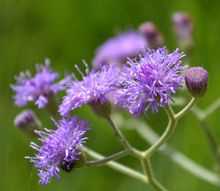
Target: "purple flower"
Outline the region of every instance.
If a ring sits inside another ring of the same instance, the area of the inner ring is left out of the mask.
[[[40,138],[38,139],[42,142],[42,146],[38,146],[36,143],[31,143],[31,147],[37,150],[37,154],[33,157],[27,157],[34,165],[38,170],[38,174],[40,178],[39,182],[42,184],[49,184],[51,177],[55,177],[59,178],[60,166],[67,171],[70,171],[73,167],[76,161],[79,160],[80,154],[80,148],[86,139],[85,135],[88,129],[88,125],[87,122],[81,120],[76,117],[73,117],[69,119],[63,119],[56,123],[55,124],[57,128],[56,130],[50,130],[46,129],[43,131],[36,131],[36,132]]]
[[[20,74],[16,79],[17,81],[15,85],[12,85],[12,89],[14,90],[15,94],[14,98],[15,102],[16,105],[20,106],[24,106],[29,102],[35,102],[35,104],[39,107],[37,108],[42,108],[46,106],[49,100],[49,98],[58,92],[64,89],[65,85],[63,81],[59,82],[55,82],[58,78],[58,74],[51,70],[48,60],[46,60],[44,65],[37,65],[36,69],[37,71],[35,75],[31,77],[31,75],[28,71]],[[66,83],[66,79],[64,80]]]
[[[62,116],[65,116],[69,114],[69,112],[86,104],[103,104],[107,102],[107,94],[113,91],[115,83],[117,82],[117,79],[119,75],[119,70],[116,66],[112,65],[107,65],[100,68],[100,70],[93,71],[86,76],[84,76],[82,81],[73,81],[72,85],[66,90],[67,94],[64,98],[62,103],[59,108],[59,111]]]
[[[156,49],[162,47],[163,47],[164,43],[164,40],[162,35],[158,29],[157,28],[155,24],[151,22],[146,22],[142,24],[139,27],[139,31],[145,38],[148,43],[148,47],[152,49]]]
[[[137,116],[139,115],[149,108],[153,111],[157,111],[159,107],[163,107],[169,104],[172,100],[171,96],[181,85],[183,81],[183,76],[180,74],[183,72],[184,68],[181,63],[181,59],[184,55],[177,50],[169,54],[165,48],[161,48],[156,50],[149,50],[145,52],[143,56],[136,61],[131,59],[128,63],[129,65],[124,67],[119,82],[118,90],[114,92],[113,97],[113,101],[120,106],[127,108],[130,113]]]
[[[132,31],[128,31],[130,32],[126,32],[119,34],[119,35],[108,40],[101,47],[97,49],[96,54],[96,55],[93,61],[93,65],[97,68],[98,68],[103,65],[108,64],[112,64],[112,63],[120,65],[120,64],[125,62],[128,56],[129,57],[135,57],[145,49],[148,47],[145,38],[140,33]]]
[[[173,20],[173,24],[174,30],[176,34],[177,40],[180,46],[185,49],[191,49],[193,45],[193,23],[191,18],[190,15],[184,12],[178,12],[174,14],[172,20]]]

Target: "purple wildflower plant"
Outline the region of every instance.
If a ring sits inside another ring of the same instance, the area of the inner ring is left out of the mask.
[[[117,79],[120,71],[119,68],[114,65],[104,65],[98,70],[94,70],[89,73],[90,74],[85,75],[81,81],[73,81],[72,83],[66,91],[66,95],[63,100],[63,101],[59,107],[59,112],[62,116],[66,116],[73,110],[82,106],[86,104],[92,104],[90,105],[99,104],[104,104],[108,102],[107,94],[108,95],[115,87],[116,82],[117,84]]]
[[[181,59],[184,55],[177,50],[169,54],[165,48],[160,48],[156,50],[148,50],[137,60],[129,60],[128,65],[124,67],[122,73],[121,73],[117,91],[115,91],[112,95],[114,103],[122,107],[127,109],[132,115],[138,116],[150,107],[152,111],[157,111],[159,107],[163,107],[168,105],[172,100],[171,96],[182,84],[184,79],[182,73],[185,67],[181,63]]]
[[[15,99],[15,104],[18,106],[24,106],[29,102],[35,102],[35,103],[38,107],[39,108],[43,108],[47,105],[50,98],[50,97],[54,95],[60,91],[65,89],[65,84],[69,81],[69,77],[67,77],[59,82],[56,82],[59,76],[57,73],[51,70],[49,61],[47,58],[44,65],[37,65],[36,68],[36,75],[32,76],[29,71],[23,72],[17,77],[16,78],[16,84],[11,86],[13,91],[15,92],[14,101]]]
[[[38,170],[38,175],[40,179],[38,183],[44,184],[48,184],[53,176],[54,177],[59,178],[60,166],[67,171],[70,171],[73,167],[76,161],[80,159],[80,147],[85,143],[86,139],[85,135],[88,130],[88,123],[76,117],[74,117],[67,119],[63,119],[58,122],[55,122],[56,130],[43,129],[45,131],[36,131],[36,133],[39,137],[39,139],[43,144],[40,146],[32,142],[31,147],[38,151],[36,155],[32,157],[25,157],[30,160]],[[66,167],[63,167],[64,163]]]
[[[148,46],[147,42],[144,36],[140,33],[133,31],[130,31],[119,34],[118,36],[111,38],[105,42],[102,46],[97,49],[95,58],[94,58],[93,62],[94,68],[98,68],[103,65],[108,64],[113,64],[120,65],[123,63],[125,63],[128,57],[134,57],[136,56],[147,48]]]

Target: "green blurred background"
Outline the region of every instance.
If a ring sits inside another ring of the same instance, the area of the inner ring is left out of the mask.
[[[54,181],[47,186],[39,186],[35,170],[23,157],[32,152],[28,145],[30,140],[13,126],[13,118],[21,109],[15,107],[11,98],[12,93],[8,85],[14,82],[14,75],[23,70],[34,68],[34,64],[42,61],[46,57],[51,58],[54,68],[60,72],[73,71],[74,64],[79,64],[84,58],[89,64],[94,54],[94,50],[107,38],[118,32],[133,27],[137,27],[142,21],[153,20],[166,38],[166,45],[171,49],[175,48],[175,41],[171,26],[171,15],[176,11],[187,11],[192,15],[195,26],[194,36],[196,45],[194,53],[191,59],[193,65],[203,65],[209,72],[209,89],[207,94],[198,104],[205,107],[220,95],[220,77],[219,73],[220,69],[219,53],[220,49],[220,1],[216,0],[141,0],[68,0],[59,1],[55,0],[0,0],[0,110],[0,190],[9,191],[38,191],[42,190],[49,191],[103,191],[138,191],[151,190],[151,188],[137,181],[104,167],[98,168],[81,168],[69,173],[63,173],[60,181]],[[205,137],[200,129],[198,124],[192,115],[188,114],[181,122],[175,135],[169,143],[194,160],[210,169],[214,169],[213,159],[206,143]],[[156,154],[154,158],[154,166],[157,176],[166,187],[173,191],[216,191],[220,189],[196,178],[183,170],[162,155]],[[90,139],[88,144],[99,151],[107,154],[121,148],[113,138],[111,130],[105,122],[94,115],[89,108],[83,108],[77,112],[82,117],[88,119],[91,123]],[[162,111],[159,115],[149,114],[148,119],[156,131],[162,133],[166,120]],[[219,111],[208,119],[216,135],[220,139]],[[140,149],[147,145],[133,132],[126,132],[126,136]],[[44,112],[38,111],[45,121],[49,118]],[[135,167],[138,165],[130,159],[125,161]]]

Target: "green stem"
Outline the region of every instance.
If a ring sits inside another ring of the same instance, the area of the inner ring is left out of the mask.
[[[219,98],[207,108],[204,113],[205,113],[205,118],[206,118],[213,113],[218,109],[220,108],[220,98]]]
[[[192,97],[192,98],[188,104],[180,111],[175,115],[175,117],[177,120],[183,117],[185,113],[186,113],[190,110],[197,99],[194,97]]]
[[[107,166],[108,166],[113,169],[121,173],[131,177],[139,180],[143,182],[144,183],[148,183],[148,178],[144,175],[130,168],[119,163],[112,161],[110,161],[105,164]],[[84,147],[82,148],[85,153],[92,158],[97,160],[101,160],[105,158],[105,157],[94,151],[88,148]]]
[[[145,158],[141,160],[142,167],[146,176],[148,177],[149,183],[153,186],[155,190],[160,191],[167,191],[167,189],[162,186],[157,180],[154,176],[153,171],[151,164],[151,162],[149,158]]]
[[[121,131],[114,123],[110,117],[108,117],[106,118],[108,122],[111,126],[115,134],[115,135],[119,140],[125,149],[126,150],[130,151],[131,154],[136,157],[139,158],[140,154],[141,155],[140,151],[137,150],[133,147],[132,147],[126,138]]]
[[[166,142],[173,133],[175,129],[177,122],[174,117],[174,113],[171,107],[167,107],[166,110],[169,120],[168,124],[166,128],[166,129],[162,135],[158,140],[156,143],[155,143],[148,149],[144,152],[145,157],[150,157],[162,144]]]
[[[211,151],[213,155],[216,160],[219,170],[220,168],[220,160],[219,145],[216,138],[211,130],[211,128],[207,121],[206,122],[207,117],[218,109],[219,109],[220,103],[220,99],[218,99],[207,108],[208,109],[203,110],[198,107],[193,107],[192,112],[197,118],[199,120],[200,124],[200,126],[206,136],[208,143],[210,147]]]
[[[220,160],[219,145],[216,139],[216,138],[211,130],[211,129],[207,122],[203,120],[203,121],[200,122],[200,125],[203,131],[207,138],[207,140],[209,144],[211,151],[213,155],[216,160],[219,170],[220,168]]]
[[[169,158],[172,161],[181,168],[187,172],[201,180],[214,186],[220,187],[220,181],[219,175],[211,171],[196,163],[192,160],[180,152],[169,146],[165,144],[156,151],[158,151]],[[125,119],[124,117],[117,113],[115,113],[113,117],[114,117],[115,121],[120,121],[120,124],[119,122],[117,123],[121,128],[123,123],[123,127],[125,126],[129,129],[135,130],[144,140],[151,144],[153,144],[159,139],[159,135],[156,134],[149,125],[143,122],[133,118],[129,120]]]
[[[157,180],[154,176],[152,167],[151,166],[150,157],[161,145],[167,141],[174,131],[179,118],[181,118],[192,106],[196,99],[192,97],[192,99],[179,113],[175,114],[172,109],[171,107],[167,107],[166,110],[169,120],[167,127],[165,131],[155,144],[154,144],[147,150],[143,152],[140,151],[131,146],[130,144],[119,128],[116,126],[110,117],[106,117],[107,120],[111,126],[114,131],[116,136],[119,140],[125,149],[125,151],[129,153],[140,160],[143,169],[145,174],[145,176],[127,167],[115,162],[111,161],[121,157],[125,153],[117,153],[113,155],[108,157],[104,157],[93,151],[83,147],[83,151],[93,158],[99,160],[90,162],[90,165],[100,165],[104,164],[122,173],[132,177],[140,180],[146,183],[150,183],[157,191],[166,191],[166,190]]]
[[[185,170],[192,175],[198,178],[199,179],[216,186],[220,187],[220,177],[216,174],[214,172],[210,171],[202,166],[201,166],[180,152],[171,147],[166,144],[164,144],[162,148],[161,146],[158,150],[159,151],[163,154],[169,158],[181,168]],[[134,126],[138,126],[139,127],[135,129],[143,139],[147,141],[148,143],[153,144],[159,137],[152,129],[149,125],[143,122],[132,120],[134,121],[130,121],[128,125]]]
[[[153,174],[153,170],[151,166],[150,158],[154,152],[158,150],[160,147],[160,146],[164,144],[174,132],[179,119],[184,116],[184,115],[193,105],[196,100],[195,98],[192,98],[190,101],[179,113],[175,114],[171,107],[169,106],[166,108],[165,109],[169,120],[166,129],[162,135],[158,140],[157,142],[153,144],[150,148],[145,151],[144,150],[143,156],[141,159],[141,163],[145,173],[148,178],[150,184],[158,191],[166,191],[166,190],[157,180],[154,176]]]
[[[90,161],[86,161],[86,165],[91,166],[99,166],[104,165],[108,162],[113,160],[117,160],[127,155],[128,155],[128,151],[126,150],[122,150],[122,151],[115,153],[102,159],[98,160]]]

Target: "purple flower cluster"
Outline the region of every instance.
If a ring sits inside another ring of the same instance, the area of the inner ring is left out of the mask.
[[[35,102],[35,104],[39,107],[37,108],[42,108],[46,106],[49,100],[49,98],[58,92],[64,89],[65,85],[64,81],[58,82],[54,82],[59,78],[58,74],[51,70],[51,69],[48,62],[46,62],[45,65],[37,65],[36,69],[37,71],[35,75],[31,76],[30,72],[26,72],[22,73],[17,77],[16,78],[17,81],[15,85],[12,85],[12,89],[14,90],[15,94],[14,98],[16,105],[20,106],[24,106],[29,102]]]
[[[181,59],[184,55],[177,50],[169,54],[165,48],[160,48],[156,50],[147,50],[142,55],[135,59],[130,59],[127,64],[120,68],[114,65],[103,65],[100,70],[91,72],[91,73],[84,77],[83,81],[75,81],[67,90],[67,94],[64,98],[62,103],[59,108],[59,111],[62,116],[66,116],[73,110],[80,107],[85,104],[100,104],[108,102],[112,102],[117,105],[127,109],[132,114],[136,116],[139,115],[149,108],[153,111],[157,111],[159,107],[167,106],[172,101],[171,95],[174,94],[181,85],[183,81],[183,77],[182,73],[185,67],[181,63]]]
[[[23,73],[17,78],[17,83],[11,87],[16,93],[14,98],[17,106],[23,106],[30,102],[34,102],[40,109],[46,106],[50,98],[60,91],[66,89],[66,93],[59,107],[59,112],[62,117],[61,121],[55,122],[56,130],[35,131],[35,135],[37,134],[42,143],[40,147],[36,143],[31,143],[31,147],[38,151],[34,157],[27,157],[34,165],[38,170],[41,185],[49,183],[52,177],[59,177],[60,168],[66,171],[71,171],[75,164],[80,158],[80,148],[86,140],[86,133],[88,129],[88,124],[76,117],[71,117],[70,112],[87,104],[92,106],[94,111],[104,117],[110,115],[110,102],[126,109],[135,116],[139,115],[149,108],[153,111],[157,111],[161,107],[165,107],[172,101],[171,97],[181,85],[183,81],[183,74],[184,67],[181,63],[182,54],[177,50],[169,54],[165,48],[160,48],[156,50],[145,50],[147,43],[143,36],[140,33],[131,32],[122,34],[118,37],[111,39],[98,50],[96,58],[94,60],[95,67],[91,72],[83,76],[82,80],[73,80],[68,77],[57,83],[58,74],[52,71],[47,63],[37,67],[37,73],[32,77],[29,72]],[[30,121],[29,116],[24,115],[24,121],[18,121],[22,124]],[[124,65],[117,65],[123,61]],[[127,65],[125,61],[127,58]]]
[[[114,90],[115,87],[114,87],[117,82],[118,77],[120,72],[119,68],[114,65],[103,65],[100,70],[93,71],[83,78],[82,81],[73,81],[69,88],[67,88],[67,94],[64,98],[62,103],[59,108],[59,111],[62,116],[66,116],[67,115],[73,110],[82,106],[82,105],[89,104],[102,104],[106,102],[107,102],[107,95]]]
[[[138,60],[131,60],[128,62],[129,66],[125,66],[120,76],[118,88],[113,97],[114,103],[124,108],[127,108],[130,113],[137,116],[144,112],[146,109],[151,108],[152,111],[157,111],[159,107],[167,106],[172,100],[171,96],[181,85],[183,81],[183,76],[180,74],[183,72],[184,68],[181,63],[181,59],[184,55],[177,50],[172,53],[168,53],[165,48],[161,48],[156,50],[149,50],[144,53]]]
[[[82,146],[86,139],[85,135],[88,129],[88,124],[84,121],[81,120],[76,117],[73,117],[69,119],[64,119],[55,124],[57,128],[56,130],[50,130],[46,129],[43,131],[38,131],[36,132],[40,138],[39,139],[42,143],[41,147],[34,143],[31,143],[31,147],[37,150],[37,154],[33,157],[27,157],[34,165],[38,170],[38,174],[40,178],[40,183],[45,184],[49,183],[52,177],[56,177],[59,178],[59,172],[61,167],[67,171],[70,171],[73,167],[76,161],[79,160],[80,152],[80,147]]]
[[[127,58],[130,57],[134,57],[136,56],[143,51],[148,47],[147,42],[143,35],[137,32],[132,31],[126,32],[120,34],[117,36],[110,39],[106,42],[99,48],[97,49],[95,59],[94,57],[93,64],[96,68],[106,64],[114,64],[119,65],[122,63],[126,62]]]

